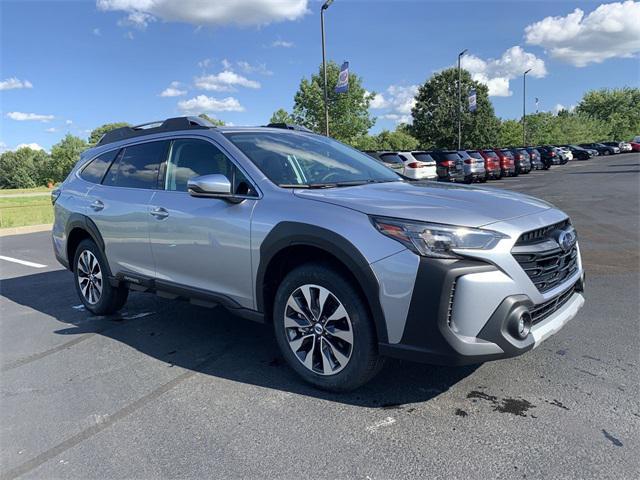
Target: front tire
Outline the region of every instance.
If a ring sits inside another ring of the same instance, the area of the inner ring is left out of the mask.
[[[75,252],[73,265],[74,281],[78,295],[86,309],[97,315],[106,315],[114,313],[123,307],[128,297],[128,289],[124,287],[114,287],[109,283],[107,263],[102,253],[98,247],[92,240],[86,239],[81,242]]]
[[[307,382],[321,389],[338,392],[350,391],[363,385],[376,375],[382,366],[383,360],[378,354],[375,330],[368,308],[359,293],[349,280],[334,270],[318,264],[306,264],[295,269],[286,276],[279,287],[274,301],[273,322],[277,342],[284,357],[291,368]]]

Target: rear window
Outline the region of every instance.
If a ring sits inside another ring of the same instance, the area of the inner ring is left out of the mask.
[[[384,163],[393,164],[403,164],[403,161],[398,154],[382,154],[381,153],[380,158]]]
[[[476,159],[483,159],[482,155],[478,152],[468,152],[469,156]]]
[[[118,154],[119,150],[114,150],[102,154],[89,162],[87,166],[83,168],[79,176],[86,181],[99,184],[102,180],[107,170]]]
[[[460,158],[460,157],[457,153],[453,152],[445,152],[441,155],[444,159],[453,161],[461,159]]]
[[[113,163],[103,182],[104,185],[129,188],[150,189],[155,189],[157,185],[159,167],[164,160],[169,142],[167,141],[157,141],[126,147],[123,154],[119,156],[119,161]]]
[[[511,152],[512,151],[506,150],[501,150],[501,151],[506,157],[513,158],[513,156]]]
[[[467,152],[463,151],[459,152],[458,153],[458,154],[463,160],[466,159],[470,158],[470,156]]]
[[[433,157],[429,154],[424,152],[415,152],[417,153],[412,153],[413,157],[417,160],[421,162],[432,162],[434,161]]]
[[[490,157],[491,158],[497,159],[498,158],[497,154],[493,151],[489,150],[485,150],[484,152],[486,156]]]

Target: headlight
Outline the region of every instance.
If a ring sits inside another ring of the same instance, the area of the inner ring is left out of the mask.
[[[385,235],[398,241],[414,252],[422,256],[441,258],[456,258],[460,257],[455,253],[455,249],[473,249],[484,250],[493,248],[501,239],[510,238],[498,232],[480,229],[410,221],[381,217],[371,217],[372,222],[378,231]]]

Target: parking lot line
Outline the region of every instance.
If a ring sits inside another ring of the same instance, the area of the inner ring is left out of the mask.
[[[48,266],[41,264],[27,261],[14,258],[10,257],[2,256],[0,254],[0,260],[4,260],[10,262],[19,264],[27,266],[34,268],[45,268]]]

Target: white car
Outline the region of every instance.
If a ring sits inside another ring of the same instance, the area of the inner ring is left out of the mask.
[[[561,147],[557,147],[557,150],[563,160],[570,161],[574,159],[573,154],[569,149]]]
[[[403,174],[407,177],[413,179],[437,179],[436,162],[427,152],[399,152],[397,153],[404,163],[404,170]]]

